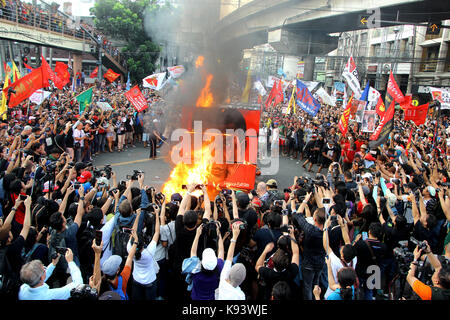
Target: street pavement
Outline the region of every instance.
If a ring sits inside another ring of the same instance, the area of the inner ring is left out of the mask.
[[[129,147],[123,152],[119,153],[117,152],[100,154],[94,157],[93,163],[97,168],[101,168],[105,165],[110,164],[118,177],[118,181],[126,179],[126,175],[132,175],[134,170],[142,170],[145,174],[145,184],[153,187],[159,192],[163,185],[168,179],[173,166],[168,160],[168,153],[169,149],[165,147],[157,149],[157,159],[153,160],[149,159],[149,148],[144,148],[142,144],[137,144],[136,147]],[[296,160],[292,160],[287,157],[281,157],[277,174],[273,175],[261,175],[256,177],[255,187],[258,182],[263,181],[267,182],[270,179],[275,179],[278,183],[278,187],[280,191],[291,186],[296,175],[299,176],[315,177],[315,173],[307,173],[305,169],[301,166],[304,161]],[[313,166],[313,170],[317,171],[317,166]],[[325,168],[322,173],[326,172]]]

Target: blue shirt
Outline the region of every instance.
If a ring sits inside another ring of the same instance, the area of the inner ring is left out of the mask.
[[[28,284],[24,284],[20,287],[19,296],[19,300],[67,300],[70,296],[70,291],[74,288],[83,283],[83,281],[80,270],[73,261],[68,264],[70,272],[72,278],[72,282],[64,286],[65,287],[50,289],[46,283],[38,287],[34,288],[30,287]],[[46,270],[46,277],[45,281],[47,281],[50,277],[55,268],[55,266],[51,263]]]
[[[340,287],[330,294],[326,300],[343,300],[340,294]],[[355,298],[355,295],[354,288],[352,285],[352,300],[356,299]]]

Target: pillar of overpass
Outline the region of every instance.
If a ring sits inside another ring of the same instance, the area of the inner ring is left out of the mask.
[[[74,74],[79,73],[77,72],[81,73],[82,69],[82,54],[76,53],[72,53],[73,59],[73,70]]]
[[[312,81],[314,76],[315,60],[315,56],[311,55],[310,55],[303,57],[304,65],[304,74],[303,79],[307,81]]]

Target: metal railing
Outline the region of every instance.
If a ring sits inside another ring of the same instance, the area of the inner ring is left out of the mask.
[[[2,7],[0,3],[0,21],[2,20],[19,25],[23,25],[44,31],[71,37],[81,40],[86,43],[90,44],[94,44],[94,41],[87,35],[85,31],[80,28],[78,28],[72,20],[55,13],[55,14],[33,7],[33,8],[15,3],[14,2],[12,7],[8,2],[7,5]],[[124,65],[124,59],[122,58],[119,50],[111,45],[110,42],[106,41],[100,37],[102,44],[102,49],[110,55],[119,65]],[[97,34],[94,29],[91,32]]]

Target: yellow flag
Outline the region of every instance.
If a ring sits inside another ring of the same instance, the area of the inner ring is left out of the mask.
[[[20,72],[19,71],[14,61],[12,61],[12,74],[13,82],[14,82],[21,78]]]
[[[288,106],[288,108],[286,114],[290,114],[291,108],[293,105],[293,111],[295,115],[296,112],[296,108],[295,95],[294,95],[296,90],[296,86],[294,86],[293,89],[290,100]]]
[[[251,71],[249,68],[247,78],[246,85],[245,87],[241,98],[241,102],[246,103],[248,103],[249,99],[249,95],[251,87]]]
[[[0,108],[0,113],[1,115],[4,111],[5,113],[3,114],[2,119],[5,120],[7,119],[7,114],[5,111],[7,110],[6,102],[7,98],[3,90],[2,91],[2,100]],[[7,88],[9,85],[9,74],[6,75],[3,89]]]

